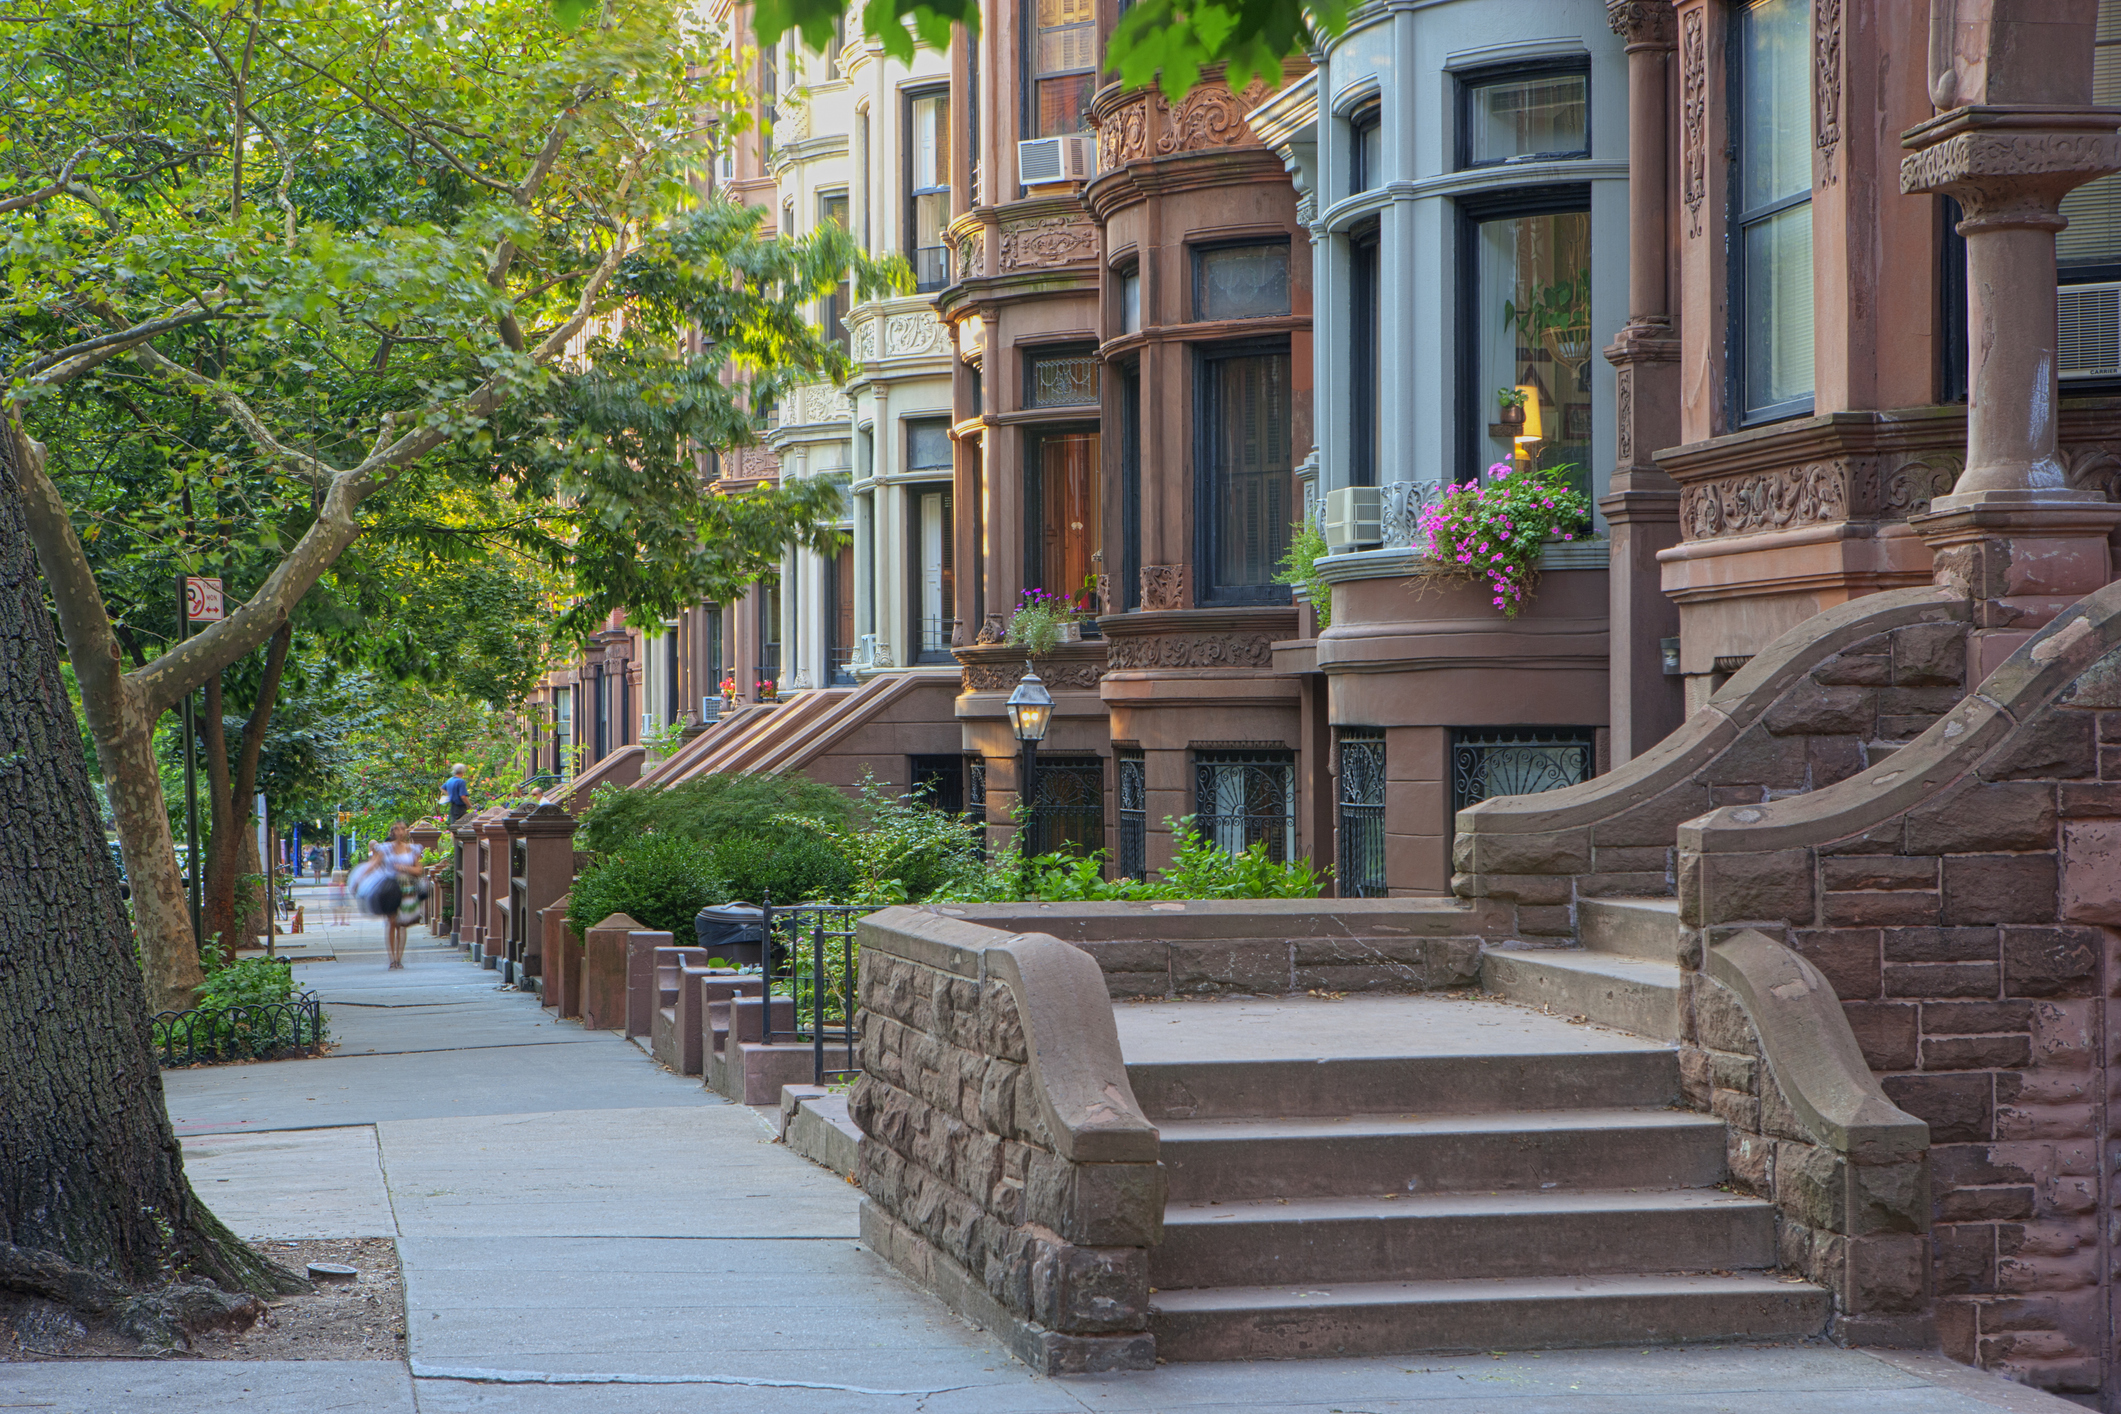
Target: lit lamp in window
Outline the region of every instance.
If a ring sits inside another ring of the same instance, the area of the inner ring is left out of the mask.
[[[1541,388],[1536,384],[1517,385],[1516,391],[1523,395],[1524,420],[1520,430],[1514,437],[1516,459],[1528,462],[1533,458],[1543,437]]]
[[[1027,670],[1006,701],[1014,733],[1020,744],[1020,800],[1024,807],[1022,818],[1024,829],[1031,829],[1036,800],[1035,789],[1036,752],[1038,744],[1046,735],[1051,720],[1053,698],[1043,682],[1027,664]],[[1031,847],[1020,852],[1025,858],[1037,852],[1035,839]]]

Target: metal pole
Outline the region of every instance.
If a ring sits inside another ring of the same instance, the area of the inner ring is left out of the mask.
[[[812,941],[813,963],[812,992],[814,1071],[813,1084],[822,1086],[824,1070],[824,931],[823,922],[824,914],[821,910],[817,915]]]
[[[264,797],[263,815],[264,835],[263,865],[265,873],[265,899],[267,924],[266,951],[268,958],[276,956],[275,946],[277,901],[275,886],[275,859],[277,852],[277,842],[273,832],[269,797]]]
[[[1022,744],[1020,798],[1023,806],[1021,827],[1026,835],[1020,855],[1027,860],[1038,850],[1041,843],[1036,834],[1036,759],[1038,744],[1035,740],[1026,739]]]
[[[187,893],[195,948],[202,944],[202,883],[200,870],[196,765],[197,716],[194,690],[185,692],[182,705],[183,766],[186,813],[187,859],[186,863]],[[177,641],[181,644],[188,636],[188,577],[181,573],[177,577]]]

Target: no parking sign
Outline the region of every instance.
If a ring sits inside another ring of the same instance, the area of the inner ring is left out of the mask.
[[[186,617],[192,622],[219,621],[225,617],[222,579],[213,577],[187,576],[185,582]]]

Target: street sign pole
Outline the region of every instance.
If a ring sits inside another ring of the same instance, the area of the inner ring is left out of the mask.
[[[182,706],[183,768],[186,810],[187,862],[187,892],[195,947],[202,945],[202,885],[199,849],[199,823],[196,769],[197,718],[194,691],[185,692]],[[178,643],[188,638],[191,613],[189,577],[179,573],[177,585]]]

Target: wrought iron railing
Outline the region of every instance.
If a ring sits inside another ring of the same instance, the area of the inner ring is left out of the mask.
[[[158,1013],[153,1019],[153,1041],[163,1067],[261,1059],[312,1052],[322,1045],[326,1024],[319,997],[302,992],[285,1001]]]
[[[1458,810],[1491,797],[1538,793],[1580,783],[1594,775],[1594,739],[1590,728],[1525,727],[1498,729],[1459,729],[1453,733],[1452,752],[1453,822]]]
[[[777,908],[769,900],[762,905],[762,1040],[765,1044],[810,1042],[814,1052],[814,1083],[823,1085],[827,1075],[848,1076],[858,1071],[858,951],[855,939],[855,922],[871,910],[862,906],[810,904]],[[827,1066],[827,1045],[844,1050],[844,1066]],[[787,1027],[776,1025],[777,1010],[782,1002],[789,1002]]]

